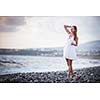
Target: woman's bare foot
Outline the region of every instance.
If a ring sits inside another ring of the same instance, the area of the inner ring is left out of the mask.
[[[68,73],[68,78],[74,80],[76,80],[78,77],[76,73],[70,73],[69,75]]]
[[[69,73],[68,76],[71,80],[73,77],[73,73]]]

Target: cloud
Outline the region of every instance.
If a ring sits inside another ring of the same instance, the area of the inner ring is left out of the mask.
[[[22,25],[26,24],[25,17],[23,16],[3,16],[1,17],[0,18],[0,32],[15,32],[19,29],[17,27],[21,26]]]
[[[10,25],[6,26],[7,25],[4,26],[0,25],[0,32],[16,32],[17,31],[17,27],[16,29],[17,26],[8,26]]]

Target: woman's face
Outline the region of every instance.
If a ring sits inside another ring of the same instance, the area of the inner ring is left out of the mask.
[[[77,31],[75,29],[72,25],[71,30],[72,34],[73,33]]]

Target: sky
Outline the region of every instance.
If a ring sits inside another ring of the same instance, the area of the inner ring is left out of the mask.
[[[100,17],[92,16],[32,16],[34,17],[30,16],[8,16],[10,17],[1,16],[0,19],[0,48],[15,48],[19,49],[26,48],[33,48],[50,47],[60,47],[64,46],[65,42],[66,42],[66,38],[65,38],[67,33],[66,33],[64,29],[64,25],[76,25],[78,28],[78,32],[77,32],[79,40],[79,44],[84,43],[90,41],[99,40],[100,38]]]

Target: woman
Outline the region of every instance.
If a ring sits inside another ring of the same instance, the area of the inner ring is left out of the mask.
[[[63,54],[64,57],[66,61],[68,66],[69,78],[73,78],[74,74],[73,76],[72,62],[73,60],[77,58],[76,53],[76,47],[78,44],[77,30],[77,27],[76,26],[72,26],[64,25],[64,28],[67,33],[66,38],[66,43],[64,47]]]

